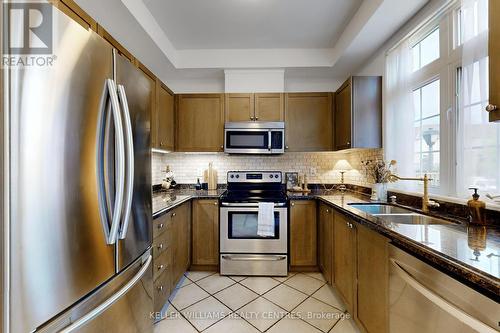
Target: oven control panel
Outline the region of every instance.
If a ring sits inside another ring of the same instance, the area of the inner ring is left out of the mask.
[[[229,171],[227,175],[227,182],[230,183],[282,183],[282,171],[260,171],[256,172],[250,171]]]

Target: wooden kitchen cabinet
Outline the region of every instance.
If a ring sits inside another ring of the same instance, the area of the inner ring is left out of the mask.
[[[191,203],[187,202],[178,207],[172,213],[173,227],[172,236],[173,249],[172,253],[173,257],[172,261],[173,281],[173,285],[175,286],[183,275],[188,269],[190,265],[190,255],[191,239],[190,235],[191,231]]]
[[[291,270],[300,270],[304,271],[311,270],[317,270],[317,229],[316,206],[316,201],[312,200],[292,200],[290,204],[290,262]]]
[[[224,105],[224,94],[181,94],[176,96],[176,139],[177,145],[176,150],[188,152],[192,151],[197,152],[217,152],[223,150]]]
[[[382,148],[382,78],[378,76],[373,77],[357,76],[348,79],[336,92],[335,122],[335,150],[340,150],[352,148]]]
[[[496,106],[496,109],[489,112],[489,122],[500,122],[500,22],[498,19],[498,15],[500,12],[500,1],[496,0],[489,0],[489,38],[488,52],[489,54],[489,102],[491,106]]]
[[[153,222],[153,268],[154,290],[154,310],[159,312],[183,275],[189,267],[190,259],[190,244],[191,206],[190,202],[186,202],[157,218]]]
[[[174,113],[174,95],[158,78],[156,81],[156,101],[152,119],[152,124],[151,128],[152,132],[152,147],[158,148],[163,150],[174,151],[174,145],[175,118]]]
[[[225,95],[225,120],[229,122],[246,121],[284,121],[284,94],[280,93],[229,93]]]
[[[356,225],[350,221],[344,216],[342,214],[336,213],[334,219],[334,229],[333,233],[334,237],[334,283],[339,293],[343,299],[350,314],[354,316],[355,302],[356,278],[356,258]]]
[[[388,333],[389,282],[388,239],[373,231],[365,227],[357,225],[357,299],[356,318],[358,322],[366,332],[375,333]]]
[[[255,120],[262,121],[267,121],[271,122],[284,121],[284,93],[256,93],[254,105],[255,109]]]
[[[285,120],[286,124],[285,139],[285,148],[289,151],[329,151],[333,150],[333,95],[330,93],[288,93],[285,97]]]
[[[214,199],[201,199],[193,201],[192,216],[192,248],[191,269],[210,270],[217,270],[219,261],[219,207],[218,200]]]
[[[228,122],[247,121],[251,121],[255,119],[254,112],[254,94],[250,93],[226,93],[225,96],[225,120]]]
[[[319,242],[318,246],[319,256],[319,267],[328,283],[333,284],[333,240],[334,216],[332,208],[324,203],[320,203],[319,208],[319,215],[318,238]]]

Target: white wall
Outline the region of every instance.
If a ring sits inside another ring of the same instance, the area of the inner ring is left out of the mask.
[[[363,66],[362,65],[355,75],[385,75],[385,58],[387,51],[418,26],[425,20],[436,12],[450,0],[431,0],[413,17],[386,42],[385,42],[383,46],[377,50]]]

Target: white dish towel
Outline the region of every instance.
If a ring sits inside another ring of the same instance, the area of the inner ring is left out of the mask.
[[[275,222],[274,221],[274,203],[270,202],[259,202],[258,211],[258,220],[257,222],[258,226],[257,231],[257,235],[263,237],[275,237],[274,226]]]

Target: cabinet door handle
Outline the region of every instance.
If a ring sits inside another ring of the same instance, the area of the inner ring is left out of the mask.
[[[164,224],[162,223],[160,223],[157,228],[160,229],[162,229],[164,226]]]
[[[287,145],[286,144],[285,149],[289,149],[289,146]]]
[[[326,213],[330,213],[330,210],[328,209],[326,209]]]
[[[161,243],[157,246],[158,250],[162,250],[164,246],[163,243]]]
[[[171,214],[172,217],[175,217],[176,215],[175,211],[174,213]]]
[[[218,203],[219,202],[214,202],[214,206],[215,204],[217,207]]]
[[[252,120],[254,120],[254,117],[252,116],[249,118]]]
[[[291,203],[291,206],[295,206],[295,203]]]
[[[260,117],[255,117],[255,120],[258,120],[259,118]]]
[[[163,286],[159,286],[157,287],[158,291],[162,292],[164,288]]]
[[[157,266],[158,271],[162,270],[164,267],[164,265],[162,264]]]

